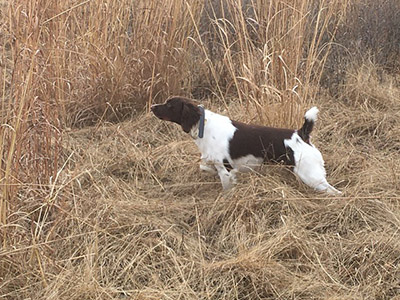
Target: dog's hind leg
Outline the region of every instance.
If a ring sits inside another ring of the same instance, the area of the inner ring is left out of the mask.
[[[341,192],[328,183],[325,177],[319,179],[315,179],[312,181],[309,180],[309,176],[306,176],[306,178],[300,174],[297,174],[299,177],[304,183],[318,191],[325,192],[331,195],[335,195],[342,194],[342,192]]]
[[[295,133],[289,141],[289,139],[285,140],[285,145],[293,150],[295,161],[294,173],[306,184],[311,187],[318,191],[326,192],[330,194],[341,194],[341,192],[336,189],[327,182],[326,177],[326,172],[324,166],[324,161],[321,154],[319,150],[312,145],[306,143],[300,138]]]
[[[306,155],[298,160],[294,169],[294,172],[304,183],[318,191],[325,192],[329,194],[341,194],[341,192],[336,189],[327,182],[326,177],[326,172],[324,167],[324,163],[320,154],[318,150],[314,147],[316,155],[312,156],[308,156]]]
[[[294,171],[295,173],[304,183],[318,191],[325,192],[329,194],[341,194],[341,192],[329,184],[326,178],[326,172],[322,161],[316,161],[307,157],[303,157],[305,158],[299,160],[296,164]]]

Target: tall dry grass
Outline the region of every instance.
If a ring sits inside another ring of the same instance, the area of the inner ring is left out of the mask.
[[[395,15],[383,8],[399,6],[395,0],[385,0],[381,7],[368,0],[347,1],[303,0],[181,0],[177,1],[53,0],[2,0],[0,4],[1,85],[0,170],[1,185],[0,212],[1,247],[0,254],[0,297],[7,299],[284,299],[291,298],[388,299],[399,295],[399,187],[399,81],[393,74],[396,67]],[[307,105],[318,104],[322,113],[314,139],[325,156],[330,181],[347,193],[340,199],[317,195],[297,182],[289,171],[279,166],[269,167],[258,174],[243,175],[237,189],[222,195],[217,179],[198,174],[198,153],[190,142],[175,128],[151,118],[145,111],[151,103],[162,101],[171,94],[197,95],[208,106],[238,119],[271,125],[297,127]],[[382,28],[392,28],[384,35],[363,33],[370,25],[358,22],[383,19],[384,11],[388,11]],[[320,86],[334,86],[335,99]],[[360,44],[353,38],[348,41],[342,36],[357,36],[364,34]],[[362,52],[362,45],[369,45],[368,55]],[[377,52],[381,44],[389,45]]]
[[[2,126],[1,131],[2,175],[4,185],[1,205],[3,225],[7,223],[7,205],[16,197],[19,185],[28,182],[34,185],[30,193],[38,193],[44,200],[53,188],[63,162],[59,162],[61,133],[66,128],[102,121],[116,121],[137,109],[143,109],[145,103],[181,90],[180,82],[188,75],[179,71],[187,69],[185,55],[192,21],[183,24],[183,20],[188,19],[188,11],[183,1],[144,1],[133,4],[129,1],[11,1],[2,3],[2,53],[5,68],[2,74]],[[200,12],[199,1],[192,1],[191,6],[194,21]]]
[[[211,20],[210,29],[212,53],[214,64],[210,67],[218,71],[212,72],[220,75],[215,80],[217,86],[221,81],[225,87],[224,94],[219,88],[217,96],[225,100],[226,94],[233,91],[245,109],[252,105],[258,114],[249,118],[257,118],[259,122],[283,126],[296,126],[298,122],[298,117],[305,105],[317,100],[317,90],[337,27],[345,13],[348,5],[348,1],[284,1],[280,0],[272,1],[211,1],[207,10]]]
[[[346,3],[341,1],[329,3],[322,1],[239,1],[139,1],[134,5],[129,1],[21,1],[3,2],[2,9],[3,20],[2,53],[4,58],[2,115],[5,125],[2,129],[2,147],[5,184],[3,205],[16,195],[18,183],[29,182],[51,188],[63,162],[59,162],[61,132],[66,128],[87,125],[103,121],[120,121],[153,102],[161,100],[171,94],[190,93],[202,78],[209,78],[209,89],[224,104],[233,95],[237,96],[243,108],[249,112],[249,117],[271,125],[295,126],[305,102],[312,101],[329,48],[329,43],[322,44],[322,38],[333,23],[339,22],[336,12],[345,11]]]

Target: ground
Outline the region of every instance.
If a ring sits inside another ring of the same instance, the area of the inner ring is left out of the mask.
[[[328,98],[319,105],[321,113],[314,132],[313,141],[325,158],[329,181],[344,192],[343,196],[333,197],[318,193],[305,186],[284,166],[266,165],[259,173],[241,174],[238,185],[227,193],[222,192],[218,178],[199,172],[199,154],[191,138],[183,132],[178,125],[161,121],[148,113],[144,113],[131,120],[119,124],[75,130],[67,134],[65,142],[66,153],[73,153],[68,164],[73,171],[70,175],[78,184],[73,192],[75,198],[63,205],[70,238],[65,241],[64,250],[54,262],[63,266],[51,288],[43,291],[48,293],[70,288],[71,282],[81,282],[74,285],[70,294],[109,295],[113,298],[124,295],[133,299],[267,299],[286,298],[307,299],[313,298],[336,299],[387,299],[400,295],[399,242],[398,238],[400,207],[398,200],[398,155],[399,139],[394,136],[399,128],[398,116],[372,106],[361,109]],[[232,104],[232,110],[239,119],[246,117]],[[204,104],[216,111],[220,109],[209,101]]]

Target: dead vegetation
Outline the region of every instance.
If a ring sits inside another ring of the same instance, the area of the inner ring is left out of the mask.
[[[371,0],[337,1],[276,0],[234,1],[139,1],[134,5],[129,1],[1,1],[1,108],[0,171],[2,188],[0,206],[0,297],[6,299],[394,299],[400,296],[400,207],[399,203],[400,175],[400,86],[397,72],[398,62],[393,13],[387,12],[385,24],[391,28],[384,37],[376,33],[353,44],[334,33],[358,36],[376,16],[384,13],[383,7],[398,7],[397,1],[384,0],[381,7]],[[223,194],[217,178],[199,172],[199,154],[193,142],[175,125],[159,121],[145,110],[146,105],[177,93],[198,96],[207,107],[241,121],[297,127],[305,110],[314,103],[321,112],[312,140],[324,155],[329,181],[345,193],[339,198],[317,193],[302,185],[289,170],[281,166],[266,166],[258,173],[240,175],[238,186]],[[359,43],[368,43],[368,51],[362,52]],[[388,46],[379,52],[379,44]]]

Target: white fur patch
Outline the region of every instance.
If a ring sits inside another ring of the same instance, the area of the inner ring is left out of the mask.
[[[256,168],[261,166],[263,162],[263,158],[259,157],[256,157],[250,154],[243,157],[237,158],[239,159],[232,160],[231,164],[233,168],[238,170],[240,172],[247,172],[252,171]]]
[[[314,106],[305,113],[305,118],[309,121],[314,121],[314,123],[317,119],[317,116],[319,111],[317,107]]]
[[[297,133],[293,133],[291,139],[284,140],[285,146],[289,147],[293,150],[295,162],[294,172],[296,173],[303,182],[316,190],[321,191],[325,191],[331,194],[337,194],[341,193],[327,182],[326,177],[326,172],[324,166],[324,161],[321,154],[319,150],[312,145],[307,144],[301,139]]]
[[[195,142],[199,149],[202,155],[202,160],[206,162],[223,162],[224,158],[229,160],[230,157],[229,152],[229,142],[232,138],[237,128],[233,126],[231,121],[228,117],[217,114],[212,112],[208,110],[205,110],[205,115],[204,138],[196,138]]]

